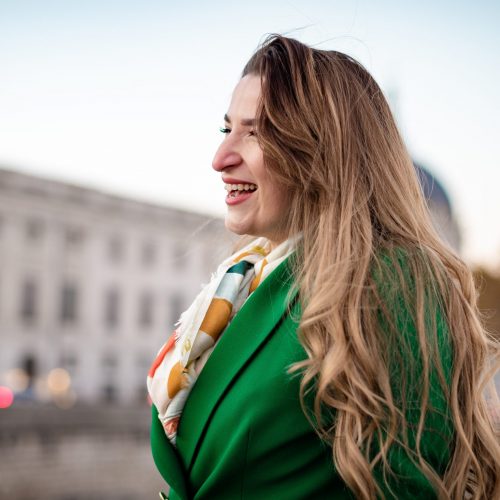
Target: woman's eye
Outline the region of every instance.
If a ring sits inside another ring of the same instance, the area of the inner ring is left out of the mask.
[[[231,131],[231,129],[226,127],[221,127],[220,126],[219,131],[224,134],[229,134]],[[253,136],[257,135],[255,134],[257,133],[253,130],[249,131],[248,135]]]

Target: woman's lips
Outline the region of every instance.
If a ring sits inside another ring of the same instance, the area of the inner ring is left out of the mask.
[[[243,202],[249,198],[253,195],[255,191],[232,191],[227,194],[225,201],[227,205],[235,205]]]

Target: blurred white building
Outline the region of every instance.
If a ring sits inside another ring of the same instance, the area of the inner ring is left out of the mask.
[[[162,343],[171,332],[179,315],[191,302],[216,265],[228,252],[231,238],[224,228],[222,220],[184,211],[123,198],[90,189],[0,169],[0,385],[8,385],[19,392],[18,398],[55,399],[62,405],[70,405],[76,399],[87,402],[112,401],[127,403],[146,398],[145,382],[148,369]]]

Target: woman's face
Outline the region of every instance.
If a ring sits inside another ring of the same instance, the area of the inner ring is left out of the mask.
[[[264,164],[263,152],[258,143],[254,120],[256,116],[260,93],[260,77],[255,75],[246,75],[239,82],[233,92],[228,112],[225,116],[225,137],[218,149],[213,160],[213,168],[221,174],[227,194],[226,198],[227,212],[225,223],[227,228],[234,233],[268,237],[275,245],[287,238],[280,229],[288,206],[286,192],[281,186],[271,180]]]

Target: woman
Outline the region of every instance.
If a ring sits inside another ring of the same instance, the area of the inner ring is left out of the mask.
[[[313,49],[295,40],[274,34],[268,38],[247,63],[225,116],[224,139],[213,160],[213,168],[220,173],[227,192],[226,228],[245,236],[237,252],[221,264],[212,279],[181,318],[178,328],[162,349],[149,372],[148,385],[153,403],[152,448],[156,464],[171,488],[170,498],[274,498],[279,499],[368,498],[500,498],[500,448],[482,396],[487,359],[498,359],[498,345],[485,334],[479,320],[471,274],[461,260],[442,243],[432,227],[416,174],[379,86],[360,64],[340,52]]]

